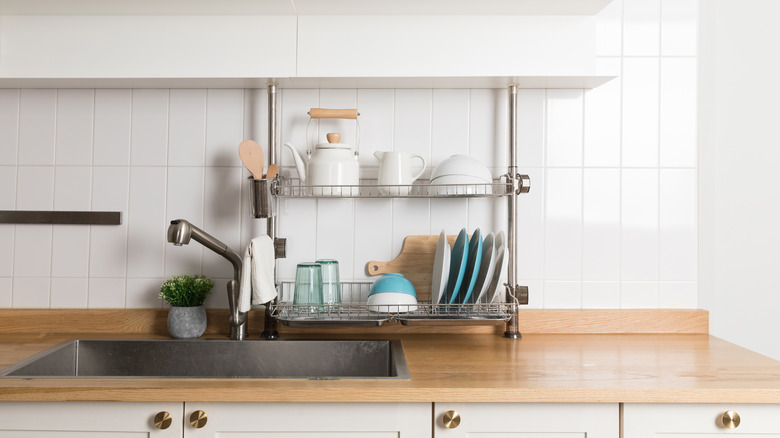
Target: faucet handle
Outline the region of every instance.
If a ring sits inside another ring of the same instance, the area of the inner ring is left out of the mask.
[[[237,280],[230,280],[227,284],[227,290],[229,309],[230,339],[237,340],[243,340],[247,334],[247,312],[241,312],[239,309],[239,286]]]

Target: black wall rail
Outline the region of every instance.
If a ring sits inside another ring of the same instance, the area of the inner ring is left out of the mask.
[[[64,224],[87,225],[117,225],[121,224],[121,212],[102,212],[80,211],[18,211],[0,210],[0,223],[9,224]]]

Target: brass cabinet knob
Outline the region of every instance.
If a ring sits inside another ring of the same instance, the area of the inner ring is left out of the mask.
[[[190,416],[190,423],[193,427],[198,429],[202,428],[206,425],[208,418],[205,412],[201,410],[195,410]]]
[[[734,411],[727,411],[721,415],[720,421],[724,428],[731,429],[736,429],[740,424],[741,419],[738,413]]]
[[[444,427],[449,429],[453,429],[457,428],[460,424],[461,418],[460,414],[455,411],[451,410],[444,413],[443,418],[443,423]]]
[[[154,426],[159,429],[163,430],[167,429],[171,426],[172,422],[172,418],[169,412],[165,411],[161,411],[155,415],[154,420]]]

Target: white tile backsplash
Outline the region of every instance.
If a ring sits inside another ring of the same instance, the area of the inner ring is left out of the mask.
[[[53,277],[51,280],[51,299],[50,308],[87,308],[88,280],[86,277],[80,278],[59,278]]]
[[[167,164],[168,124],[168,117],[169,89],[135,89],[132,93],[131,144],[131,166],[163,166]]]
[[[168,155],[167,160],[169,166],[196,166],[201,167],[205,164],[206,114],[206,101],[207,90],[201,89],[170,89],[168,136]]]
[[[165,192],[162,188],[166,186],[166,169],[162,167],[131,167],[130,174],[130,191],[127,221],[128,226],[127,271],[129,277],[161,277],[164,269],[164,251],[167,244],[164,238],[168,223],[165,213]]]
[[[20,90],[16,89],[0,89],[0,165],[17,165],[18,142]]]
[[[17,174],[18,168],[15,166],[0,166],[0,187],[4,188],[0,192],[0,209],[4,209],[11,210],[15,208],[16,200]]]
[[[75,165],[88,166],[92,165],[94,108],[95,90],[89,89],[62,89],[57,92],[56,136],[55,155],[57,165]]]
[[[229,89],[209,89],[207,93],[206,120],[206,150],[205,159],[208,166],[237,166],[241,164],[237,151],[238,144],[243,140],[243,129],[244,95],[243,90]]]
[[[585,169],[583,177],[583,251],[582,257],[583,269],[583,280],[589,281],[602,280],[616,280],[620,278],[621,242],[621,207],[621,178],[619,169]]]
[[[547,168],[545,175],[545,227],[544,274],[546,279],[569,280],[582,280],[582,232],[583,228],[582,205],[582,169],[559,169]]]
[[[0,278],[0,306],[7,308],[12,307],[12,298],[13,282],[13,278],[9,277]]]
[[[74,225],[66,225],[58,224],[52,226],[52,241],[51,258],[52,256],[51,273],[52,277],[80,277],[85,278],[89,276],[89,257],[90,227]]]
[[[677,57],[673,58],[662,58],[660,66],[660,107],[659,130],[660,166],[665,167],[696,167],[697,159],[697,72],[697,59],[693,57]]]
[[[53,165],[55,161],[55,139],[57,90],[51,89],[23,89],[20,94],[19,113],[18,164],[23,165]]]
[[[547,90],[546,99],[546,148],[547,154],[545,163],[547,167],[582,167],[583,147],[583,90]]]
[[[544,161],[546,122],[546,103],[547,89],[531,89],[529,90],[518,90],[518,103],[517,138],[518,154],[517,158],[518,166],[526,168],[533,167],[544,167]],[[509,162],[506,157],[504,163]],[[503,114],[499,111],[494,114]]]
[[[37,278],[15,277],[13,281],[13,285],[12,304],[14,308],[48,308],[50,304],[50,284],[51,282],[49,278]]]
[[[399,89],[395,91],[394,120],[394,151],[415,153],[423,156],[433,167],[439,163],[432,161],[431,146],[432,116],[432,106],[433,90],[427,89]]]
[[[54,199],[53,203],[54,210],[67,211],[90,210],[91,202],[91,190],[92,168],[87,166],[59,166],[55,168],[54,181]]]
[[[88,297],[87,308],[122,308],[126,307],[125,296],[126,278],[93,278],[89,278],[88,289]]]
[[[622,173],[621,196],[621,279],[625,281],[643,281],[659,279],[659,204],[658,171],[654,169],[624,169]]]
[[[430,164],[435,165],[453,155],[458,154],[469,155],[469,140],[470,94],[468,89],[434,89],[432,96],[431,145],[431,153]]]
[[[0,209],[122,211],[121,226],[0,225],[0,307],[111,308],[161,307],[158,284],[175,273],[205,273],[217,284],[206,306],[226,307],[225,282],[234,275],[231,264],[196,242],[177,248],[164,240],[169,220],[185,218],[243,254],[246,241],[265,232],[265,221],[249,218],[247,175],[235,151],[241,140],[251,138],[267,148],[267,97],[264,89],[10,89],[0,90]],[[695,308],[697,304],[697,106],[697,0],[614,0],[597,18],[598,73],[619,77],[594,90],[520,89],[518,95],[518,172],[531,176],[531,192],[518,197],[518,283],[530,286],[530,308]],[[502,89],[279,89],[278,158],[284,175],[298,177],[289,151],[280,144],[290,141],[302,155],[327,132],[342,131],[345,143],[359,140],[362,176],[375,176],[378,166],[373,151],[407,151],[425,156],[428,172],[453,153],[469,154],[488,165],[496,177],[507,171],[507,93]],[[398,255],[405,235],[481,230],[485,233],[506,230],[506,199],[435,200],[417,199],[377,200],[281,200],[278,235],[287,238],[287,258],[278,260],[279,278],[292,281],[297,263],[323,257],[339,259],[343,280],[372,280],[364,270],[368,260],[387,261]],[[360,120],[308,120],[310,107],[359,108]]]
[[[54,167],[46,166],[20,166],[18,169],[16,185],[16,209],[21,210],[51,210],[54,206]]]
[[[52,225],[39,225],[35,226],[16,226],[14,245],[14,275],[16,278],[23,277],[49,277],[51,272],[52,242]]]
[[[692,169],[661,169],[660,174],[659,225],[660,277],[661,281],[695,281],[697,277],[698,248],[697,241],[697,172]]]
[[[660,30],[661,0],[623,0],[623,56],[658,56],[660,51]]]
[[[586,90],[584,97],[584,105],[583,162],[586,167],[619,167],[621,162],[621,90],[622,79],[618,77],[596,89]],[[599,58],[598,62],[601,68],[608,70],[609,74],[620,75],[622,65],[621,58]]]
[[[642,282],[624,281],[621,285],[621,301],[620,308],[627,309],[646,309],[659,308],[660,304],[660,298],[659,283],[650,281]]]
[[[696,56],[698,40],[697,33],[698,28],[697,24],[698,18],[699,0],[661,0],[661,55],[666,56]]]
[[[622,14],[623,0],[613,0],[607,5],[597,17],[596,36],[596,56],[620,56],[622,53],[622,29],[623,25]]]
[[[94,111],[95,109],[93,139],[93,163],[97,166],[127,166],[130,162],[131,122],[132,104],[132,90],[124,89],[96,89],[95,94]]]
[[[658,166],[659,113],[659,57],[624,57],[622,72],[622,165],[626,167],[654,167]]]

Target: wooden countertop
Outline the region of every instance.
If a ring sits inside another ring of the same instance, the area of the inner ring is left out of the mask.
[[[780,363],[706,334],[526,334],[518,342],[492,334],[393,334],[367,336],[323,335],[329,337],[401,339],[412,379],[399,381],[355,380],[321,381],[294,380],[176,379],[0,379],[0,401],[65,401],[69,400],[120,401],[225,401],[432,402],[583,402],[780,403]],[[71,338],[156,337],[152,335],[100,335],[93,332],[83,336],[76,334],[20,334],[0,333],[0,369],[46,348]],[[288,337],[315,337],[292,334]]]

